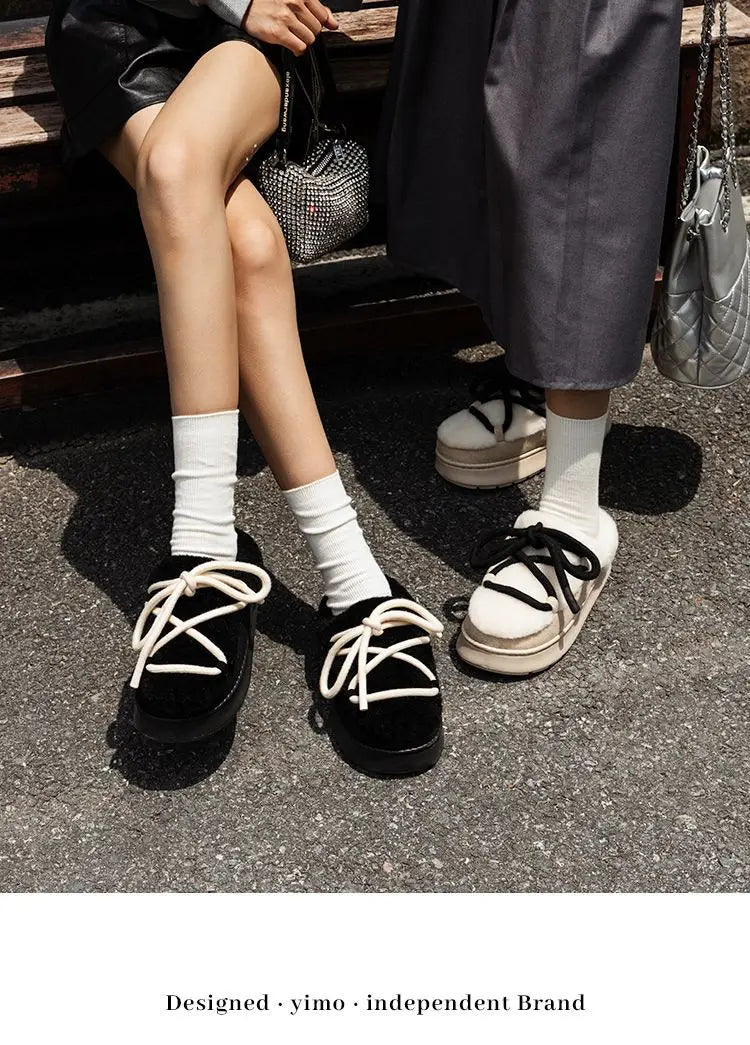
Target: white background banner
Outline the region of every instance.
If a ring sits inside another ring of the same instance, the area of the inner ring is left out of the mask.
[[[748,1041],[747,1014],[749,908],[746,896],[408,895],[8,896],[2,897],[2,1039],[15,1045],[73,1041],[83,1044],[294,1042],[358,1045],[466,1039],[470,1043],[582,1045],[627,1042],[731,1045]]]

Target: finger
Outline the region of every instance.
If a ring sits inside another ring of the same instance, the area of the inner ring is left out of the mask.
[[[298,57],[304,54],[308,46],[304,44],[301,39],[290,31],[286,31],[280,34],[274,42],[287,49]]]
[[[322,32],[323,25],[309,10],[309,9],[305,7],[300,10],[297,16],[298,20],[306,26],[313,34],[315,38]]]
[[[300,21],[296,20],[289,27],[290,32],[298,38],[305,45],[305,49],[313,45],[316,39],[315,34]]]
[[[322,25],[329,29],[338,29],[339,23],[329,8],[318,0],[305,0],[306,6],[313,15],[320,21]]]

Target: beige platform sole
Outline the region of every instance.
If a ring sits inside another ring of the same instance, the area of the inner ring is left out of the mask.
[[[456,652],[463,661],[475,667],[488,672],[512,676],[523,676],[541,672],[559,661],[568,651],[578,636],[611,573],[611,566],[594,582],[590,583],[582,603],[581,612],[575,617],[567,606],[558,615],[558,629],[552,637],[533,648],[512,647],[512,640],[506,640],[507,645],[502,649],[495,643],[500,642],[473,629],[465,620],[457,640]]]
[[[438,443],[435,461],[436,470],[445,479],[455,485],[467,488],[480,489],[500,488],[519,483],[543,471],[546,466],[546,445],[537,447],[519,455],[502,461],[486,462],[466,460],[459,461],[449,456],[450,450]],[[464,452],[468,458],[471,452]]]

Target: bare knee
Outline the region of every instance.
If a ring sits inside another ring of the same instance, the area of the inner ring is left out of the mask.
[[[139,153],[136,168],[135,184],[140,207],[145,219],[152,214],[158,215],[167,228],[176,231],[190,222],[195,228],[196,211],[210,202],[213,194],[221,198],[220,184],[213,177],[199,148],[175,134],[157,134],[146,137]]]
[[[230,226],[230,237],[237,284],[241,287],[262,273],[268,272],[288,264],[288,257],[284,240],[280,230],[273,220],[260,215],[233,222]]]
[[[144,142],[139,153],[136,168],[136,189],[139,196],[146,200],[164,197],[168,198],[180,191],[187,182],[190,163],[190,147],[176,136],[171,136],[155,134],[148,137]]]

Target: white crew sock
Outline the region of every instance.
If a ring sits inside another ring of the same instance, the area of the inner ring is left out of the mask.
[[[389,583],[375,560],[358,524],[357,515],[347,494],[338,471],[310,484],[283,493],[301,531],[307,540],[316,566],[323,576],[327,604],[332,613],[339,614],[360,600],[378,596],[386,597],[391,594]]]
[[[570,529],[593,538],[599,534],[599,480],[602,450],[607,428],[608,414],[592,420],[571,419],[559,416],[547,408],[547,460],[545,477],[539,510],[546,524],[562,530]]]
[[[218,558],[237,559],[237,538],[234,526],[234,488],[236,480],[238,434],[238,409],[215,413],[172,417],[175,467],[173,478],[175,486],[175,502],[171,543],[171,554]]]

